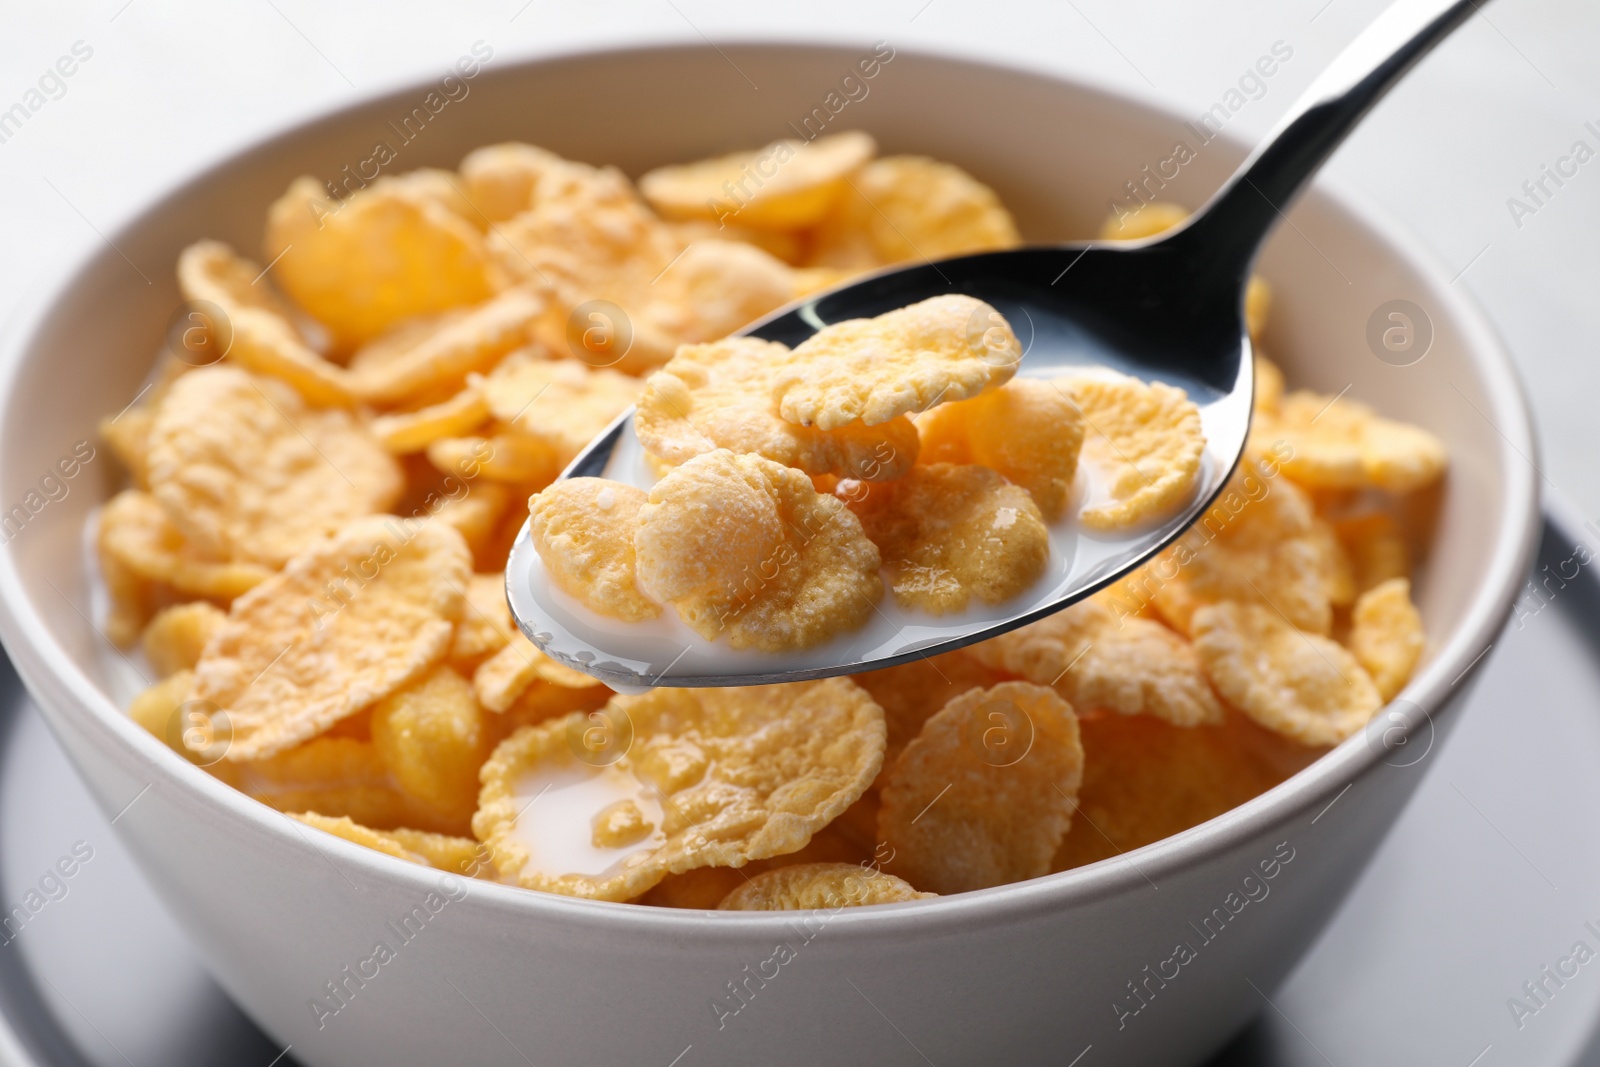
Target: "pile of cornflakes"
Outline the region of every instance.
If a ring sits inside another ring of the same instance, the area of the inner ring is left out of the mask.
[[[510,620],[502,577],[510,544],[525,521],[554,582],[598,613],[636,623],[672,611],[705,637],[767,651],[811,646],[864,623],[887,592],[901,607],[938,614],[1015,597],[1042,573],[1052,522],[1111,531],[1168,511],[1192,494],[1203,445],[1195,408],[1178,389],[1101,375],[1054,382],[1015,377],[1021,347],[994,308],[958,295],[826,328],[795,349],[731,334],[753,318],[865,270],[1019,243],[999,197],[958,167],[918,156],[881,157],[868,135],[846,133],[627,176],[514,143],[475,150],[457,168],[382,177],[345,196],[302,177],[270,209],[259,263],[214,240],[186,249],[176,267],[187,310],[140,401],[101,427],[129,480],[97,517],[106,632],[151,681],[129,715],[185,758],[296,821],[418,864],[541,891],[658,906],[762,910],[896,903],[1030,879],[1133,849],[1213,817],[1276,783],[1355,731],[1407,682],[1426,645],[1407,579],[1446,460],[1438,440],[1347,399],[1290,392],[1263,356],[1249,456],[1210,513],[1159,559],[1088,601],[979,646],[860,676],[764,687],[619,694],[539,653]],[[660,476],[652,488],[556,476],[598,431],[636,402],[638,432]],[[1182,216],[1150,207],[1110,237],[1141,236]],[[1265,322],[1266,289],[1254,285],[1251,329]]]

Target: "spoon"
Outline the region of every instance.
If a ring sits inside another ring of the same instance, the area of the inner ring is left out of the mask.
[[[886,597],[867,626],[800,653],[766,653],[707,642],[674,618],[632,624],[606,620],[580,607],[547,580],[525,522],[506,566],[508,601],[520,629],[548,656],[619,689],[769,684],[856,673],[923,658],[992,637],[1063,609],[1151,559],[1205,513],[1240,459],[1251,421],[1254,353],[1243,315],[1243,295],[1256,254],[1290,202],[1375,103],[1422,57],[1477,9],[1477,0],[1397,0],[1335,59],[1217,194],[1183,224],[1156,237],[1134,242],[1091,242],[983,253],[891,269],[775,312],[740,332],[793,347],[827,324],[881,314],[940,294],[961,293],[987,301],[1010,322],[1026,350],[1018,375],[1051,377],[1095,365],[1184,388],[1199,408],[1207,448],[1194,496],[1159,524],[1107,535],[1052,524],[1051,567],[1031,588],[1004,604],[941,617],[905,612]],[[632,410],[623,414],[573,461],[561,477],[605,476],[647,488],[652,480],[632,428]]]

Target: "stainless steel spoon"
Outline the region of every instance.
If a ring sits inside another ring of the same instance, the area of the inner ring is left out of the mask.
[[[1219,493],[1242,453],[1251,420],[1253,384],[1252,345],[1243,319],[1243,294],[1257,252],[1294,197],[1374,104],[1422,57],[1477,9],[1479,0],[1398,0],[1337,57],[1219,192],[1184,224],[1153,239],[1123,243],[1093,242],[978,254],[887,271],[772,314],[741,332],[794,346],[828,323],[880,314],[936,295],[959,292],[985,300],[1005,315],[1027,348],[1019,374],[1051,376],[1095,364],[1185,388],[1201,409],[1208,450],[1202,481],[1191,503],[1159,526],[1108,539],[1080,533],[1068,544],[1053,544],[1054,569],[1012,603],[955,617],[907,616],[886,601],[868,627],[801,654],[735,652],[666,623],[595,625],[547,584],[525,523],[505,570],[509,604],[521,630],[551,657],[616,687],[751,685],[802,680],[886,667],[977,642],[1059,611],[1147,561],[1199,518]],[[604,476],[649,485],[632,432],[630,410],[587,447],[561,477]]]

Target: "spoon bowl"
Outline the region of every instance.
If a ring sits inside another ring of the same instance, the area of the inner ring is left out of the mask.
[[[1219,192],[1191,218],[1166,233],[1137,242],[1095,242],[982,253],[891,269],[808,299],[746,327],[740,334],[795,346],[828,324],[878,315],[940,295],[959,293],[985,301],[1006,317],[1024,347],[1020,376],[1050,378],[1098,367],[1183,388],[1199,409],[1206,446],[1197,484],[1189,501],[1154,524],[1099,535],[1072,525],[1052,524],[1050,569],[1028,589],[1005,603],[939,616],[902,611],[886,599],[864,627],[803,651],[775,653],[730,649],[725,642],[707,642],[671,616],[644,624],[603,620],[549,583],[525,522],[505,566],[508,602],[521,631],[547,655],[625,692],[659,686],[701,687],[793,682],[882,668],[970,645],[1060,611],[1148,561],[1192,525],[1218,495],[1242,455],[1250,425],[1253,396],[1253,351],[1244,316],[1244,295],[1255,256],[1288,205],[1360,120],[1414,64],[1477,9],[1477,0],[1398,0],[1337,57]],[[632,429],[630,408],[580,454],[561,477],[605,477],[647,488],[655,480]]]

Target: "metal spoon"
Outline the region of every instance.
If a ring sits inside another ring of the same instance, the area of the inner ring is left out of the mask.
[[[1252,344],[1243,319],[1243,294],[1256,254],[1289,203],[1366,113],[1418,60],[1477,9],[1477,0],[1398,0],[1337,57],[1219,192],[1180,227],[1147,241],[1119,243],[1093,242],[978,254],[887,271],[772,314],[741,333],[795,346],[828,323],[873,316],[941,294],[962,293],[985,300],[1005,315],[1027,348],[1019,374],[1053,376],[1091,363],[1183,387],[1201,410],[1208,455],[1194,499],[1159,526],[1108,539],[1078,532],[1068,544],[1052,544],[1056,568],[1010,603],[956,617],[908,616],[886,600],[868,627],[801,654],[737,652],[694,636],[678,623],[597,625],[547,584],[525,523],[505,569],[509,604],[520,628],[546,655],[619,688],[769,684],[879,669],[974,643],[1059,611],[1149,560],[1206,512],[1240,458],[1250,424],[1253,388]],[[561,477],[602,476],[647,485],[628,411],[576,458]]]

